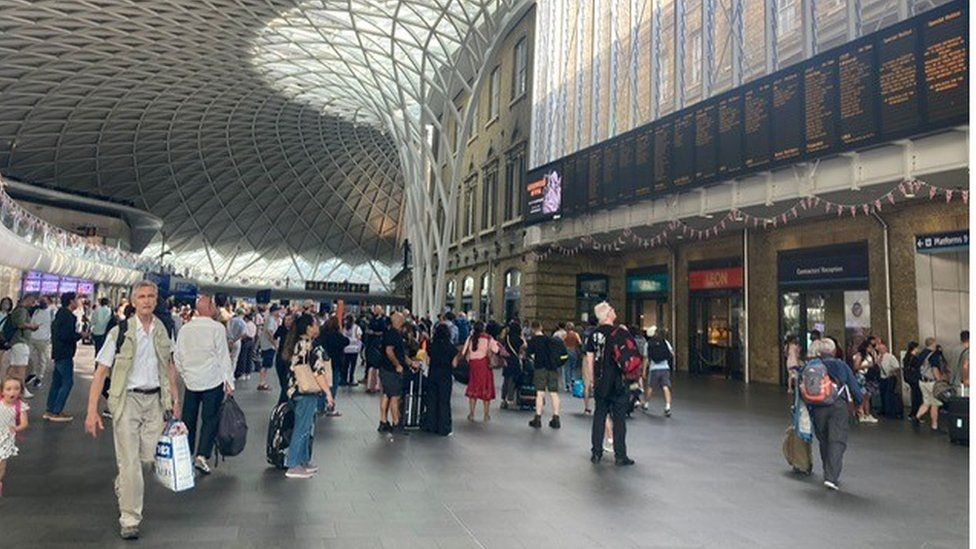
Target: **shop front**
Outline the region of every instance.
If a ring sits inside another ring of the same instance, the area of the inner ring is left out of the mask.
[[[871,333],[871,315],[869,285],[869,263],[867,241],[850,244],[782,251],[778,255],[778,280],[780,299],[780,343],[785,342],[786,337],[792,335],[797,337],[804,355],[812,340],[811,335],[814,331],[836,340],[849,357],[860,343]],[[781,358],[780,382],[786,384],[785,359]]]
[[[577,275],[576,315],[576,319],[582,323],[587,323],[594,314],[594,307],[599,303],[608,299],[609,293],[609,277],[605,275],[584,273]]]
[[[650,327],[660,330],[670,327],[670,315],[668,309],[669,276],[666,265],[628,271],[626,275],[626,293],[627,325],[639,327],[645,334]]]
[[[689,371],[695,375],[722,375],[726,378],[744,379],[742,350],[744,346],[742,326],[743,308],[743,269],[738,258],[690,265],[688,274],[690,335],[689,348]]]

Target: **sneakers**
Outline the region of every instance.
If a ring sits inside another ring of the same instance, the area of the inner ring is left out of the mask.
[[[537,415],[535,415],[533,419],[529,422],[529,426],[535,428],[541,428],[541,416]]]
[[[831,490],[838,491],[839,489],[839,485],[831,481],[825,480],[823,484],[826,488]]]
[[[112,412],[107,409],[100,413],[102,417],[108,419],[112,419]]]
[[[634,465],[635,461],[626,456],[624,457],[615,459],[615,464],[618,466],[627,466]]]
[[[48,421],[55,422],[70,422],[74,420],[73,416],[63,413],[57,413],[45,412],[42,416],[42,418]]]
[[[318,472],[319,471],[319,467],[315,464],[311,462],[305,464],[304,469],[308,472],[313,474]]]
[[[664,415],[667,417],[671,417],[672,414],[671,409],[670,407],[666,407],[664,411]]]
[[[649,404],[648,402],[644,402],[642,405],[642,410],[646,412],[649,410]]]
[[[120,530],[120,535],[121,539],[126,540],[135,540],[139,539],[139,527],[122,527]]]
[[[324,415],[328,417],[340,417],[343,415],[336,409],[331,409],[326,411]]]
[[[377,432],[382,433],[390,432],[392,431],[392,427],[391,426],[388,422],[382,421],[381,420],[378,427]]]
[[[212,472],[206,459],[202,456],[199,455],[194,458],[194,467],[198,470],[204,475],[208,475]]]
[[[561,426],[559,416],[553,416],[549,423],[549,426],[554,429],[559,429]]]
[[[23,389],[23,398],[26,399],[30,399],[34,398],[34,394],[29,391],[26,386]]]
[[[270,391],[271,389],[269,385],[265,384],[259,384],[256,389],[259,391]]]
[[[303,467],[296,467],[290,468],[286,471],[285,476],[286,478],[301,479],[308,479],[313,477],[314,473],[310,471]]]
[[[861,415],[859,418],[859,423],[873,424],[877,424],[878,422],[877,418],[876,418],[869,414],[865,415]]]
[[[26,377],[24,384],[28,386],[40,387],[41,380],[36,374],[31,374]]]

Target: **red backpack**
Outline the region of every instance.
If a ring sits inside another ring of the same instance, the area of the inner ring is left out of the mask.
[[[642,373],[643,359],[637,347],[636,341],[632,334],[625,328],[621,327],[616,327],[611,334],[612,352],[612,357],[621,370],[624,380],[630,382],[636,381],[640,379]]]

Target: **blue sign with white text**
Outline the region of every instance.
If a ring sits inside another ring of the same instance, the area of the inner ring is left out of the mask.
[[[969,241],[969,234],[967,229],[960,231],[956,231],[922,235],[916,236],[916,251],[919,253],[935,253],[966,249],[968,249]]]

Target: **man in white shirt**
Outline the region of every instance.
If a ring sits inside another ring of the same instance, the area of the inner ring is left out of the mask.
[[[108,405],[113,417],[113,438],[118,471],[115,487],[120,513],[120,536],[124,539],[137,539],[142,518],[144,488],[143,465],[153,464],[157,443],[165,425],[164,414],[170,411],[177,419],[181,416],[178,402],[176,372],[171,358],[171,343],[163,323],[153,315],[159,290],[154,282],[144,280],[135,285],[132,292],[135,315],[109,331],[105,343],[96,358],[97,365],[89,393],[85,431],[94,438],[104,426],[97,409],[99,398],[110,370],[112,374],[112,382],[108,395]]]
[[[180,330],[173,356],[175,365],[185,384],[182,418],[187,427],[189,444],[191,453],[195,452],[194,466],[206,475],[212,471],[206,461],[211,457],[218,426],[220,408],[224,394],[232,395],[234,391],[234,368],[231,362],[224,327],[213,318],[218,314],[216,308],[210,296],[200,294],[196,303],[197,314]],[[198,444],[196,435],[198,415],[202,417]]]
[[[261,356],[260,374],[260,382],[257,388],[260,391],[268,391],[271,387],[267,384],[268,370],[275,365],[276,344],[277,346],[275,335],[279,325],[279,321],[278,317],[280,308],[277,304],[271,306],[269,314],[264,315],[264,322],[259,328],[258,343]]]
[[[27,383],[39,387],[52,362],[51,354],[52,336],[52,325],[56,310],[47,296],[41,296],[31,316],[31,323],[37,325],[37,329],[30,334],[30,358],[29,369],[30,373],[27,378]]]

